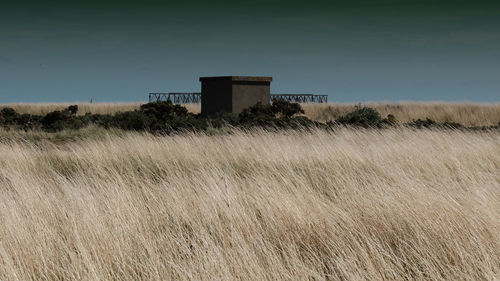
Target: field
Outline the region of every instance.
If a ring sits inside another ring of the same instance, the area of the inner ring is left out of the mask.
[[[500,280],[500,133],[496,131],[472,132],[448,130],[415,130],[397,127],[379,130],[343,128],[330,132],[318,130],[311,132],[291,131],[269,132],[257,130],[212,136],[196,133],[164,137],[132,132],[109,132],[93,128],[82,132],[92,135],[61,143],[50,141],[47,132],[0,132],[0,249],[0,280],[439,280]]]
[[[377,110],[384,118],[389,114],[393,114],[398,121],[406,123],[418,119],[430,118],[438,122],[456,122],[466,126],[486,126],[495,125],[500,122],[500,104],[457,103],[427,103],[403,102],[401,103],[367,103],[362,105],[371,107]],[[326,104],[307,104],[303,105],[306,116],[314,120],[323,122],[335,119],[342,115],[354,110],[355,104],[328,103]],[[79,114],[92,113],[106,114],[137,109],[141,103],[77,103],[79,106]],[[0,108],[4,106],[10,106],[20,113],[41,114],[43,115],[54,110],[61,110],[69,106],[70,103],[21,104],[8,104],[0,105]],[[187,109],[194,113],[200,113],[200,105],[194,104],[186,104]]]

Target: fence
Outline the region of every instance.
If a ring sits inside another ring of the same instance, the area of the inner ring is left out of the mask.
[[[167,101],[168,99],[174,103],[186,104],[187,103],[201,103],[201,93],[149,93],[149,102]],[[290,102],[305,103],[328,103],[328,95],[301,94],[271,94],[271,101],[274,99],[280,99],[285,100]]]
[[[155,102],[171,100],[174,103],[179,103],[183,104],[188,103],[201,103],[201,93],[150,93],[149,96],[149,102]]]
[[[302,94],[272,94],[271,96],[271,100],[276,99],[280,99],[291,102],[304,103],[327,103],[328,97],[327,95]]]

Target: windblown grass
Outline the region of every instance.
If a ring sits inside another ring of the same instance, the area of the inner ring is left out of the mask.
[[[425,103],[409,102],[404,102],[400,103],[367,103],[362,105],[371,107],[378,111],[384,118],[389,114],[393,114],[398,121],[407,123],[417,119],[424,119],[429,118],[440,123],[445,122],[456,122],[468,127],[473,126],[487,126],[499,124],[500,120],[500,104],[456,103],[437,103],[429,102]],[[308,104],[304,105],[305,115],[314,120],[323,122],[336,119],[338,117],[354,110],[356,105],[354,104],[342,104],[329,103],[325,104]]]
[[[85,113],[100,114],[112,114],[119,112],[132,111],[139,108],[145,102],[132,102],[128,103],[124,102],[110,103],[85,103],[77,102],[75,103],[13,103],[0,105],[0,108],[8,106],[13,108],[20,113],[26,113],[40,115],[44,115],[55,110],[62,110],[73,104],[77,104],[79,108],[78,115],[84,115]],[[183,104],[190,112],[199,113],[201,109],[200,104]]]
[[[492,280],[500,278],[500,136],[497,132],[472,133],[452,131],[398,129],[364,130],[340,129],[334,133],[286,131],[273,133],[256,130],[251,132],[236,131],[223,137],[192,134],[164,137],[135,133],[103,136],[97,139],[82,139],[62,144],[18,140],[0,142],[0,280],[343,280]]]
[[[139,108],[143,102],[138,102],[128,103],[124,102],[108,103],[97,103],[79,102],[74,103],[15,103],[5,104],[0,107],[4,107],[6,106],[11,107],[20,113],[24,113],[40,115],[44,115],[50,112],[57,110],[62,110],[73,104],[77,104],[79,108],[78,115],[84,115],[85,113],[102,114],[112,114],[117,112],[132,111]]]
[[[500,122],[500,104],[458,103],[431,103],[403,102],[401,103],[368,103],[362,105],[373,107],[385,118],[388,114],[393,114],[398,121],[407,123],[417,119],[430,118],[438,122],[455,122],[460,123],[466,126],[486,126],[495,125]],[[302,104],[306,116],[314,120],[324,122],[332,120],[355,109],[356,104],[346,104],[328,103],[326,104]],[[84,114],[88,112],[96,114],[112,114],[119,111],[127,111],[138,109],[141,103],[77,103],[79,106],[79,114]],[[41,103],[37,104],[21,103],[16,104],[8,104],[0,105],[0,107],[9,106],[21,113],[42,114],[42,115],[55,110],[61,110],[68,107],[71,103]],[[199,113],[201,108],[199,104],[184,104],[190,112]]]

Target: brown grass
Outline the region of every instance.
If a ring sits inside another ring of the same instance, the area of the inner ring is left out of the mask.
[[[0,104],[0,108],[7,107],[11,107],[20,113],[27,113],[31,114],[44,115],[55,110],[62,110],[73,104],[77,104],[79,107],[78,115],[84,115],[85,113],[102,114],[113,114],[117,112],[134,111],[132,110],[138,109],[143,102],[124,103],[80,103],[20,103]],[[200,104],[183,104],[190,112],[199,113],[201,109]]]
[[[322,131],[310,133],[289,131],[274,133],[257,131],[220,136],[197,134],[161,137],[135,133],[76,141],[60,145],[22,141],[4,141],[0,146],[0,280],[443,280],[494,280],[500,277],[500,134],[496,132],[474,133],[452,131],[398,129],[377,130],[339,129],[333,134]]]
[[[402,103],[367,103],[362,105],[371,107],[375,109],[385,118],[389,114],[393,114],[398,121],[407,123],[417,119],[429,118],[439,122],[456,122],[468,126],[484,126],[495,125],[500,122],[500,104],[449,103],[429,103],[404,102]],[[355,104],[339,104],[329,103],[327,104],[307,104],[303,106],[305,110],[306,115],[312,119],[323,122],[333,120],[344,114],[355,110]]]
[[[495,125],[500,122],[500,104],[448,103],[427,103],[403,102],[401,103],[368,103],[363,105],[375,108],[384,118],[389,114],[393,114],[401,122],[410,122],[417,119],[421,119],[430,118],[438,122],[457,122],[467,126],[484,126]],[[329,103],[327,104],[304,104],[305,115],[312,119],[323,122],[332,120],[355,109],[355,104],[343,104]],[[111,114],[120,111],[127,111],[138,109],[141,103],[77,103],[79,106],[79,114],[84,114],[88,112],[103,114]],[[36,104],[21,103],[17,104],[8,104],[0,105],[0,107],[9,106],[22,113],[39,114],[45,114],[54,110],[61,110],[69,106],[71,103],[42,103]],[[200,113],[200,104],[185,104],[189,111],[195,113]]]
[[[14,108],[17,112],[22,113],[27,113],[31,114],[44,115],[55,110],[62,110],[66,108],[70,105],[76,104],[79,106],[79,110],[78,114],[83,115],[86,113],[103,114],[112,114],[116,112],[131,111],[139,108],[142,103],[141,102],[129,103],[80,103],[14,103],[0,105],[1,108],[6,106]]]

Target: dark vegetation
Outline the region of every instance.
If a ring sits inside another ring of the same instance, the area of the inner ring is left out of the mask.
[[[67,129],[79,129],[92,125],[107,128],[116,128],[125,130],[146,131],[163,134],[184,131],[206,131],[214,128],[233,127],[246,129],[256,127],[271,129],[321,128],[330,129],[340,126],[347,126],[369,128],[381,128],[399,125],[422,128],[471,129],[498,129],[500,124],[496,126],[467,128],[458,123],[450,122],[438,123],[430,119],[423,120],[419,119],[410,123],[400,124],[391,113],[385,119],[375,110],[369,107],[357,106],[354,111],[326,123],[317,122],[299,114],[305,113],[298,103],[292,103],[281,100],[275,100],[269,105],[258,104],[245,110],[239,114],[233,114],[221,112],[213,116],[207,117],[191,113],[183,106],[173,104],[169,101],[143,104],[138,110],[116,113],[112,115],[93,114],[77,115],[78,105],[73,105],[62,111],[54,111],[44,115],[19,114],[14,109],[6,107],[0,110],[0,127],[5,129],[38,130],[49,132],[55,132]]]

